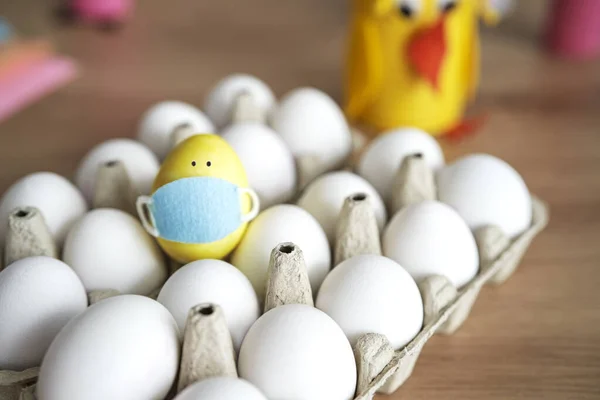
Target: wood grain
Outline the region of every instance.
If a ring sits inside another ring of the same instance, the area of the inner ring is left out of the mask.
[[[503,27],[484,33],[483,84],[477,108],[492,116],[481,133],[460,143],[444,143],[448,161],[471,152],[487,152],[507,160],[523,174],[531,191],[550,203],[552,213],[550,225],[533,244],[516,274],[501,288],[484,288],[468,322],[453,337],[434,337],[423,352],[412,378],[391,399],[600,399],[600,175],[600,63],[574,64],[551,59],[538,47],[541,1],[527,1]],[[71,177],[79,159],[96,143],[113,137],[134,136],[138,117],[153,102],[164,99],[178,99],[201,105],[207,91],[221,76],[238,71],[253,73],[267,80],[279,96],[293,87],[308,85],[319,87],[339,99],[342,66],[348,9],[345,0],[301,0],[140,1],[134,19],[116,34],[105,34],[88,27],[62,27],[53,22],[47,0],[0,0],[2,13],[25,34],[51,37],[62,51],[79,59],[84,72],[80,80],[0,124],[0,190],[24,174],[48,169]]]

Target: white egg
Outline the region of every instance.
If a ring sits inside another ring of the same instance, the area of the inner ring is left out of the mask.
[[[0,370],[5,369],[17,371],[41,365],[43,356],[54,338],[69,320],[85,310],[88,303],[85,290],[80,280],[70,267],[57,259],[39,256],[22,259],[11,264],[0,273]]]
[[[417,128],[402,128],[387,132],[372,141],[363,154],[358,165],[357,172],[374,186],[386,203],[391,201],[393,184],[397,172],[402,163],[403,159],[407,156],[418,153],[422,154],[428,166],[436,170],[444,165],[444,155],[438,143],[432,136]]]
[[[190,263],[177,270],[167,281],[161,290],[157,300],[169,310],[177,322],[181,333],[183,333],[190,308],[202,303],[211,303],[219,305],[223,310],[236,350],[238,350],[247,331],[260,314],[259,302],[251,284],[241,272],[230,264],[224,261],[207,259]]]
[[[363,178],[355,174],[344,171],[340,171],[327,174],[317,179],[308,186],[301,197],[298,201],[298,205],[306,210],[317,219],[325,231],[330,242],[333,244],[335,240],[338,218],[346,198],[357,193],[364,193],[368,195],[376,217],[379,229],[382,230],[386,221],[387,217],[385,206],[377,191]]]
[[[153,105],[142,117],[139,123],[137,139],[147,146],[162,160],[171,149],[173,139],[171,136],[174,130],[181,125],[188,124],[192,129],[198,133],[214,133],[215,129],[211,121],[197,108],[189,104],[178,101],[165,101]]]
[[[511,238],[518,236],[530,227],[532,219],[532,202],[530,193],[522,177],[506,162],[490,155],[482,154],[478,154],[465,157],[458,160],[440,171],[437,178],[439,200],[453,207],[467,223],[472,230],[489,225],[495,225]]]
[[[200,381],[188,387],[177,396],[174,400],[268,400],[258,389],[248,382],[242,379],[229,377],[217,377]]]
[[[238,362],[238,366],[240,377],[252,383],[270,399],[323,400],[348,400],[353,399],[357,380],[355,362],[351,346],[340,327],[328,316],[318,309],[305,305],[294,304],[277,307],[269,311],[259,318],[249,331],[242,345]]]
[[[317,298],[316,306],[335,320],[342,329],[350,341],[354,345],[361,335],[368,333],[377,333],[385,335],[396,350],[408,344],[420,332],[423,322],[423,303],[417,284],[404,268],[388,258],[376,255],[362,255],[348,259],[336,266],[323,282]]]
[[[83,399],[87,400],[122,399],[136,400],[163,399],[169,391],[177,375],[180,347],[177,325],[167,310],[159,303],[146,297],[134,295],[124,295],[107,299],[95,304],[68,323],[51,344],[41,366],[37,388],[37,399],[42,400]]]
[[[6,235],[9,214],[17,207],[26,206],[35,207],[39,209],[51,233],[60,248],[62,245],[69,230],[76,221],[86,213],[87,207],[85,199],[76,187],[64,177],[50,172],[39,172],[25,176],[13,184],[4,194],[0,203],[0,243],[4,242]]]
[[[279,133],[293,153],[295,157],[310,156],[318,157],[322,162],[326,162],[326,167],[338,166],[350,153],[352,149],[352,139],[350,130],[343,113],[335,102],[325,93],[313,88],[300,88],[292,91],[283,97],[278,107],[274,111],[271,119],[271,123],[275,131]]]
[[[131,182],[135,189],[141,194],[150,194],[153,182],[159,170],[159,163],[154,153],[140,143],[130,139],[113,139],[99,144],[89,151],[80,163],[76,173],[75,182],[90,204],[93,200],[98,169],[103,164],[110,161],[122,161],[124,164]]]
[[[289,201],[296,192],[296,168],[293,156],[281,138],[270,127],[257,123],[241,123],[231,125],[222,132],[222,136],[234,149],[242,162],[248,178],[249,184],[257,193],[260,199],[261,208],[265,209],[273,205]]]
[[[441,275],[447,277],[456,287],[461,287],[474,278],[478,271],[479,265],[478,251],[474,237],[466,224],[458,214],[453,209],[442,203],[435,201],[425,201],[405,207],[395,215],[387,226],[383,235],[383,251],[384,255],[394,260],[407,270],[412,276],[417,281],[432,275]]]
[[[275,98],[273,93],[266,83],[253,76],[245,74],[235,74],[226,77],[217,83],[208,94],[205,101],[204,107],[208,115],[220,130],[230,124],[232,112],[237,96],[245,92],[249,93],[252,97],[257,107],[268,114],[275,104]]]
[[[313,293],[315,295],[331,266],[331,253],[326,235],[317,221],[307,212],[299,207],[292,205],[276,205],[260,213],[256,219],[250,223],[247,231],[239,246],[233,253],[231,262],[246,275],[252,284],[261,302],[264,301],[269,261],[272,250],[279,244],[285,242],[294,242],[302,251],[304,256],[308,274]]]
[[[86,291],[110,289],[115,289],[124,294],[138,294],[147,295],[160,286],[166,280],[167,272],[164,258],[157,244],[146,232],[138,220],[123,211],[105,208],[91,211],[74,226],[67,237],[63,254],[64,261],[73,268],[84,284]]]

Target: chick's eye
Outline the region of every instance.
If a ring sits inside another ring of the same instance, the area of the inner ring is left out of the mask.
[[[406,18],[411,18],[415,16],[419,12],[421,8],[421,0],[398,0],[397,4],[399,12]]]
[[[196,162],[194,160],[193,162],[192,160],[191,165],[195,167],[196,166]]]
[[[212,165],[211,161],[207,161],[206,165],[209,167]]]
[[[439,8],[441,12],[446,13],[451,11],[456,8],[457,4],[457,0],[439,0]]]

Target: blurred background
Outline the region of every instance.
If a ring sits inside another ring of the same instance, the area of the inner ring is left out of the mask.
[[[475,107],[491,116],[480,132],[458,143],[443,143],[448,161],[466,153],[487,152],[506,160],[522,174],[531,191],[551,204],[552,222],[532,247],[520,272],[501,289],[485,291],[465,326],[453,338],[435,337],[428,346],[412,379],[393,398],[429,399],[534,398],[600,398],[600,305],[599,234],[600,178],[600,61],[573,61],[549,54],[543,42],[551,0],[519,0],[513,12],[496,28],[483,28],[482,86]],[[3,191],[18,178],[33,171],[50,170],[71,178],[81,157],[94,145],[111,137],[135,137],[139,117],[151,104],[163,100],[182,100],[201,107],[208,90],[221,78],[236,71],[253,74],[267,82],[278,96],[298,86],[315,86],[341,102],[342,74],[349,18],[349,0],[143,0],[137,2],[133,14],[121,27],[109,31],[85,24],[64,25],[54,14],[60,3],[47,0],[0,0],[0,13],[22,37],[48,39],[60,53],[73,58],[80,68],[77,79],[0,123],[0,187]]]

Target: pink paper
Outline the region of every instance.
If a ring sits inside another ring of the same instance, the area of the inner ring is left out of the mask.
[[[569,57],[578,58],[590,58],[600,55],[600,0],[558,0],[553,3],[553,6],[548,23],[547,41],[552,51],[558,54]]]
[[[72,0],[72,7],[80,17],[93,21],[106,20],[122,21],[127,16],[133,6],[133,0]]]
[[[24,69],[18,74],[14,74],[9,77],[0,80],[0,121],[7,118],[26,106],[41,98],[74,79],[77,73],[77,69],[76,65],[71,59],[56,57],[30,66]]]

